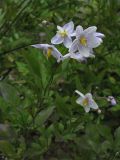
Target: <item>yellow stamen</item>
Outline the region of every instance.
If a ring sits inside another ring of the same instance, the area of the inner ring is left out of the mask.
[[[83,106],[87,106],[89,103],[89,102],[88,98],[85,98],[82,102]]]
[[[48,48],[47,53],[47,58],[50,58],[51,54],[52,56],[52,51],[53,49],[52,48]]]
[[[63,31],[58,31],[61,36],[62,37],[66,37],[67,35],[67,31],[65,30]]]
[[[80,44],[82,44],[84,46],[88,45],[87,44],[87,40],[83,35],[80,39]]]

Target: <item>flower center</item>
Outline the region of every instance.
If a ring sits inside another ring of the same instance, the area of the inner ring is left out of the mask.
[[[87,40],[83,35],[80,39],[80,44],[82,44],[84,46],[88,45],[87,44]]]
[[[63,31],[59,31],[59,33],[61,36],[62,37],[66,37],[67,35],[67,31],[65,30]]]
[[[51,55],[53,50],[52,48],[48,48],[47,51],[47,57],[48,59]]]
[[[86,98],[82,101],[83,106],[85,106],[89,105],[89,100],[90,99]]]

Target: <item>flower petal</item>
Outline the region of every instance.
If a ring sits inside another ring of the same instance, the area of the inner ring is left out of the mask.
[[[87,43],[89,48],[95,48],[99,46],[102,42],[102,39],[98,37],[97,37],[93,34],[89,34],[89,36],[87,36]]]
[[[84,34],[87,34],[85,35],[96,32],[97,28],[96,26],[90,26],[92,27],[88,27],[88,28],[84,30]]]
[[[53,46],[53,49],[52,54],[54,58],[56,58],[58,63],[63,60],[63,56],[58,50],[58,49]]]
[[[93,99],[91,104],[90,107],[91,108],[97,110],[99,108],[97,104]]]
[[[78,38],[78,40],[83,32],[83,27],[79,25],[79,26],[76,27],[76,38]]]
[[[34,45],[30,45],[33,47],[43,49],[48,49],[46,48],[51,47],[51,45],[47,44],[36,44]]]
[[[90,52],[90,48],[81,46],[78,46],[79,52],[83,57],[89,57],[91,53]]]
[[[81,98],[80,96],[76,101],[76,103],[82,106],[84,106],[82,104],[83,100],[82,96]]]
[[[72,21],[68,23],[63,26],[63,30],[64,29],[69,33],[67,34],[71,34],[73,32],[74,28],[74,23]]]
[[[73,37],[76,36],[76,32],[75,31],[69,36]]]
[[[84,107],[86,113],[88,113],[90,111],[90,107],[89,106],[85,106],[87,107]]]
[[[63,59],[67,59],[70,58],[71,54],[69,53],[63,56]]]
[[[105,37],[105,35],[101,33],[97,32],[95,34],[96,37],[103,38]]]
[[[94,54],[94,52],[92,48],[90,50],[91,55],[92,54]]]
[[[65,36],[63,43],[66,48],[70,48],[70,47],[72,43],[72,39],[71,38],[67,36],[66,38]]]
[[[74,91],[83,98],[85,97],[85,95],[77,90]]]
[[[85,56],[84,58],[79,52],[75,53],[71,53],[71,56],[70,57],[79,61],[84,61],[85,60]]]
[[[59,35],[61,34],[57,34],[51,39],[51,43],[54,44],[58,44],[62,43],[64,39]]]
[[[97,37],[98,40],[100,44],[104,41],[100,38],[98,37]]]
[[[96,102],[93,100],[92,95],[91,93],[88,93],[84,96],[88,97],[89,101],[89,107],[93,109],[98,109],[99,108]]]
[[[59,26],[57,26],[57,29],[62,32],[63,31],[64,31],[63,27]]]
[[[94,54],[90,54],[89,57],[91,58],[95,58],[95,55]]]
[[[88,93],[84,96],[86,97],[91,100],[92,100],[92,94],[90,93]]]
[[[78,44],[77,46],[78,40],[76,38],[71,45],[70,49],[69,50],[70,53],[73,53],[77,51],[78,49]]]

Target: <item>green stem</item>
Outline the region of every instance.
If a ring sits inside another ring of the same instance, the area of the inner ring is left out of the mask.
[[[53,81],[53,79],[57,69],[57,67],[55,67],[55,71],[52,73],[50,78],[45,88],[43,94],[43,98],[42,96],[38,102],[38,106],[36,107],[38,107],[36,112],[33,117],[33,119],[31,123],[32,124],[34,124],[36,118],[43,108],[42,107],[44,102],[45,96],[47,92],[48,89],[49,91],[49,88],[51,85]],[[55,65],[56,65],[56,64],[55,63]]]
[[[33,45],[38,43],[40,42],[36,42],[36,43],[33,44],[33,43],[28,44],[15,48],[8,51],[7,51],[0,53],[0,56],[3,56],[12,52],[14,52],[18,50],[26,48],[31,45]]]

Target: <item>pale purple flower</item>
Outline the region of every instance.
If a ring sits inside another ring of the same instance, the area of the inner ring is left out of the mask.
[[[54,45],[44,44],[34,44],[36,45],[31,45],[31,46],[36,48],[43,49],[44,53],[47,57],[48,59],[51,55],[55,58],[56,58],[58,63],[63,60],[63,56],[57,49]]]
[[[77,53],[69,53],[63,56],[64,60],[65,59],[71,58],[76,60],[80,62],[83,61],[87,60],[86,59],[85,57],[81,56],[81,53],[80,55],[78,51]]]
[[[78,90],[74,91],[80,96],[76,101],[76,103],[82,105],[80,106],[84,106],[83,107],[85,111],[85,112],[89,112],[91,107],[93,109],[95,110],[99,110],[99,108],[96,102],[93,100],[92,95],[93,94],[89,93],[85,94],[85,95],[78,91]]]
[[[80,62],[85,61],[86,61],[88,57],[85,57],[83,56],[78,52],[74,53],[69,53],[63,56],[64,60],[65,59],[71,58],[76,60]],[[95,58],[95,55],[92,53],[90,53],[89,57],[94,58]]]
[[[73,42],[69,50],[70,53],[80,52],[78,53],[82,55],[81,56],[85,57],[89,57],[91,54],[92,51],[93,53],[93,48],[95,48],[99,46],[102,42],[102,38],[105,36],[103,34],[96,32],[97,28],[98,27],[93,26],[88,28],[84,30],[83,31],[83,27],[81,26],[77,26],[76,31],[76,38]]]
[[[57,27],[58,30],[56,35],[51,39],[51,43],[54,44],[59,44],[63,43],[66,48],[69,48],[71,46],[72,42],[72,38],[70,37],[74,36],[74,24],[72,21],[66,24],[62,27],[58,26]]]
[[[64,60],[65,59],[71,58],[76,60],[80,62],[84,61],[88,61],[87,60],[88,57],[85,57],[78,52],[72,53],[73,52],[69,53],[63,56]],[[93,50],[91,49],[89,57],[94,58],[95,58],[95,55],[93,54]]]
[[[112,96],[108,96],[107,100],[109,100],[107,101],[111,103],[110,104],[114,106],[114,105],[118,104],[117,103],[114,97]]]

